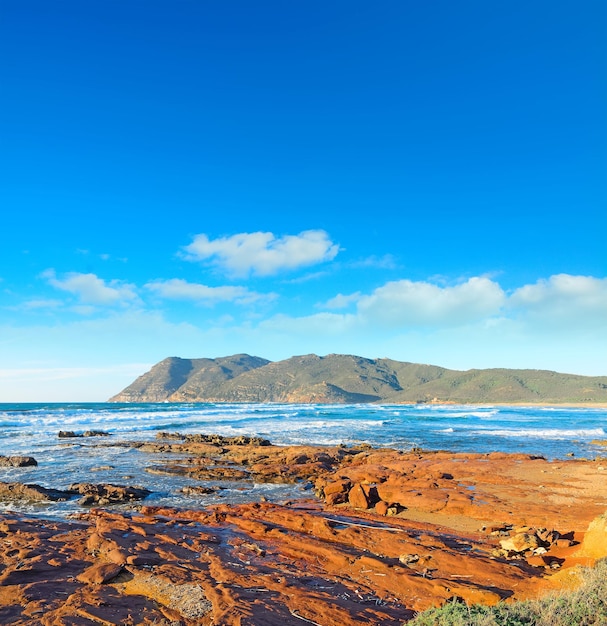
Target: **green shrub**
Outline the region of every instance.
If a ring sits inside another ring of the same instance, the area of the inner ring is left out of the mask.
[[[412,620],[407,622],[406,626],[607,626],[607,559],[598,562],[594,568],[585,568],[581,574],[583,583],[575,590],[551,594],[540,599],[513,603],[501,603],[492,607],[477,605],[468,606],[460,602],[450,602],[442,607],[431,609],[419,614]]]

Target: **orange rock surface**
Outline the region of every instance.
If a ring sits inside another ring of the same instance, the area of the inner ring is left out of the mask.
[[[248,446],[197,449],[188,443],[189,462],[178,461],[184,467],[199,470],[220,465],[241,468],[257,480],[313,480],[317,496],[304,500],[214,506],[203,510],[167,509],[142,505],[129,513],[109,509],[91,509],[68,521],[53,521],[6,513],[0,516],[0,623],[36,626],[109,624],[132,625],[299,625],[309,623],[325,626],[401,625],[417,612],[454,598],[487,604],[539,596],[560,585],[558,574],[577,565],[590,565],[607,552],[604,514],[607,508],[607,471],[599,461],[572,460],[552,462],[523,455],[484,455],[335,448]],[[161,446],[165,451],[187,451],[180,443]]]

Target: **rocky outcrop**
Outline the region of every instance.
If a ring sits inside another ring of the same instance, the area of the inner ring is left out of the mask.
[[[64,501],[71,498],[72,494],[67,491],[46,488],[36,484],[25,484],[18,482],[0,482],[0,501],[20,501],[33,502],[56,501]]]
[[[103,437],[110,436],[109,432],[98,430],[88,430],[81,433],[77,433],[73,431],[58,431],[58,438],[74,438]]]
[[[53,502],[70,500],[79,495],[83,496],[77,501],[83,506],[103,506],[115,504],[132,502],[146,498],[152,492],[141,487],[105,484],[77,483],[73,484],[66,490],[48,488],[35,484],[26,484],[18,482],[0,482],[0,501]]]
[[[605,509],[607,486],[601,461],[549,461],[538,456],[382,450],[363,445],[354,447],[276,446],[267,442],[163,433],[159,440],[145,443],[145,451],[161,453],[155,466],[170,473],[174,467],[192,478],[191,495],[218,487],[223,469],[239,472],[249,480],[309,484],[308,497],[286,501],[262,501],[194,509],[147,506],[133,497],[146,495],[110,485],[74,484],[66,494],[93,494],[96,508],[87,508],[67,522],[0,513],[0,622],[20,626],[52,624],[145,624],[289,626],[303,622],[335,626],[401,626],[418,611],[452,601],[487,604],[538,597],[572,580],[565,574],[607,556]],[[129,512],[110,510],[112,502],[132,501]],[[213,487],[194,484],[197,477],[215,482]]]
[[[0,455],[0,467],[30,467],[37,466],[37,462],[35,458],[30,456],[6,456]]]
[[[78,502],[83,506],[104,506],[112,504],[125,503],[141,500],[149,496],[151,492],[145,488],[134,486],[127,486],[108,484],[75,483],[69,486],[68,491],[72,494],[77,494],[82,496]]]

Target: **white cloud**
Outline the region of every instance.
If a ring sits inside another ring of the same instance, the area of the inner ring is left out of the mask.
[[[91,273],[82,273],[72,272],[65,274],[63,278],[57,278],[56,273],[52,268],[42,273],[42,277],[52,286],[60,290],[73,294],[78,297],[81,303],[95,305],[114,305],[137,301],[138,297],[135,291],[135,286],[118,280],[105,281]]]
[[[319,337],[333,336],[337,334],[342,334],[355,330],[359,322],[354,315],[329,313],[325,312],[303,317],[295,318],[285,315],[277,315],[260,323],[259,326],[262,330],[304,336],[310,341]]]
[[[274,275],[283,271],[287,271],[331,260],[338,254],[340,248],[330,240],[327,233],[322,230],[308,230],[296,235],[288,235],[278,238],[271,232],[242,233],[227,237],[211,240],[204,234],[196,235],[192,243],[184,248],[184,259],[195,261],[203,261],[210,260],[234,276],[245,276],[251,273],[263,276]]]
[[[327,301],[324,305],[319,305],[329,309],[341,309],[346,308],[352,304],[358,302],[361,297],[361,292],[356,292],[349,295],[339,294]]]
[[[52,299],[36,299],[34,300],[27,301],[20,305],[19,309],[20,308],[27,310],[52,309],[56,309],[62,306],[63,304],[62,300]]]
[[[532,320],[550,324],[565,324],[573,326],[607,326],[607,280],[588,276],[577,276],[565,274],[558,274],[530,285],[526,285],[514,291],[509,300],[510,306],[521,315],[526,316]]]
[[[351,263],[350,266],[356,268],[367,268],[390,269],[394,269],[398,267],[395,257],[390,254],[386,254],[380,257],[374,255]]]
[[[253,292],[244,287],[236,286],[229,286],[211,287],[201,284],[191,283],[181,279],[162,280],[148,282],[145,287],[163,298],[179,300],[189,300],[211,304],[219,302],[233,302],[237,304],[247,304],[264,299],[275,299],[275,294],[266,295]]]
[[[360,297],[358,304],[358,314],[370,323],[375,323],[390,327],[430,327],[434,326],[447,327],[464,325],[497,314],[506,301],[506,295],[498,284],[484,277],[474,277],[463,283],[453,286],[443,287],[427,282],[415,282],[408,280],[390,282],[375,290],[371,295]]]

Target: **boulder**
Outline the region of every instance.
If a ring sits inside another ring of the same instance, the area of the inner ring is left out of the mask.
[[[502,550],[509,552],[521,553],[529,550],[533,550],[539,547],[539,541],[537,535],[524,532],[522,532],[514,535],[514,536],[501,540],[500,543]]]
[[[328,505],[333,505],[347,502],[349,492],[352,486],[351,480],[343,478],[329,483],[323,487],[323,493],[325,501]]]
[[[125,486],[108,484],[76,483],[69,486],[69,492],[83,495],[79,502],[83,506],[103,505],[129,502],[146,498],[151,492],[145,488],[132,486]]]
[[[380,515],[384,516],[387,515],[388,510],[390,506],[387,502],[381,500],[376,503],[375,508],[375,512]]]
[[[37,466],[38,464],[34,458],[30,456],[6,456],[0,455],[0,467],[20,467]]]
[[[17,482],[0,482],[0,500],[40,502],[41,501],[64,501],[70,499],[72,495],[68,492],[52,489],[48,489],[36,484],[25,484]]]

